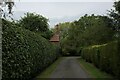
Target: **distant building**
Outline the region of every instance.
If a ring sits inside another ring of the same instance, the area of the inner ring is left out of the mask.
[[[55,34],[51,37],[50,42],[57,44],[59,44],[60,39],[59,30],[59,25],[56,25],[55,28],[56,29]]]
[[[58,44],[60,39],[59,40],[59,35],[57,34],[55,34],[51,37],[50,42],[57,44]]]

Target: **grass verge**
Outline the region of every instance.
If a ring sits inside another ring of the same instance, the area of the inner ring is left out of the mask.
[[[97,68],[92,64],[87,62],[84,62],[86,61],[81,58],[78,58],[78,61],[83,69],[89,74],[91,78],[113,78],[113,76],[110,76],[112,75],[105,73],[107,72],[104,72]]]
[[[51,74],[56,68],[58,64],[59,64],[61,60],[63,60],[64,57],[61,57],[59,58],[52,64],[47,68],[39,75],[37,76],[35,80],[40,80],[40,78],[49,78]]]

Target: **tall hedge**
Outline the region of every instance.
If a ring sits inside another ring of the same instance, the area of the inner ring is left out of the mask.
[[[3,27],[2,50],[3,48],[2,55],[2,78],[6,80],[11,79],[16,79],[25,80],[33,78],[37,73],[39,73],[49,65],[57,58],[58,54],[56,52],[56,46],[55,46],[45,39],[38,34],[35,33],[25,29],[23,29],[10,22],[3,20],[3,24],[2,22]]]
[[[94,64],[94,65],[102,70],[112,74],[116,76],[117,77],[119,77],[120,75],[120,53],[119,48],[120,50],[120,45],[119,41],[115,41],[107,44],[99,45],[97,45],[89,47],[83,49],[81,55],[87,62],[90,62]]]

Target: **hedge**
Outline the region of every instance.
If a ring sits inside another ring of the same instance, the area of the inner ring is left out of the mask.
[[[102,70],[112,74],[113,75],[117,77],[119,77],[120,75],[120,50],[119,52],[120,47],[120,43],[119,41],[115,41],[113,42],[109,42],[111,43],[101,45],[97,45],[89,47],[83,49],[81,53],[82,58],[83,58],[88,62],[90,62],[94,64],[94,65]]]
[[[16,79],[25,80],[29,79],[28,80],[34,77],[49,65],[56,59],[57,59],[58,55],[56,46],[52,44],[48,41],[42,37],[40,35],[25,29],[18,27],[12,23],[5,20],[3,20],[2,26],[3,24],[2,47],[2,78],[6,80],[11,79]]]

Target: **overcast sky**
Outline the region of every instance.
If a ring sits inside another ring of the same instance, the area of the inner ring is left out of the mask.
[[[117,1],[119,0],[13,0],[16,2],[112,2]]]
[[[29,12],[34,12],[42,15],[48,18],[49,18],[50,22],[50,26],[52,27],[56,24],[60,22],[64,22],[77,20],[78,19],[85,14],[92,14],[101,15],[105,15],[109,12],[106,11],[109,10],[112,8],[114,0],[83,0],[85,1],[81,0],[22,0],[18,1],[20,0],[15,0],[15,3],[16,5],[14,9],[14,17],[15,19],[19,19],[21,18],[19,17],[24,15],[24,13]]]

